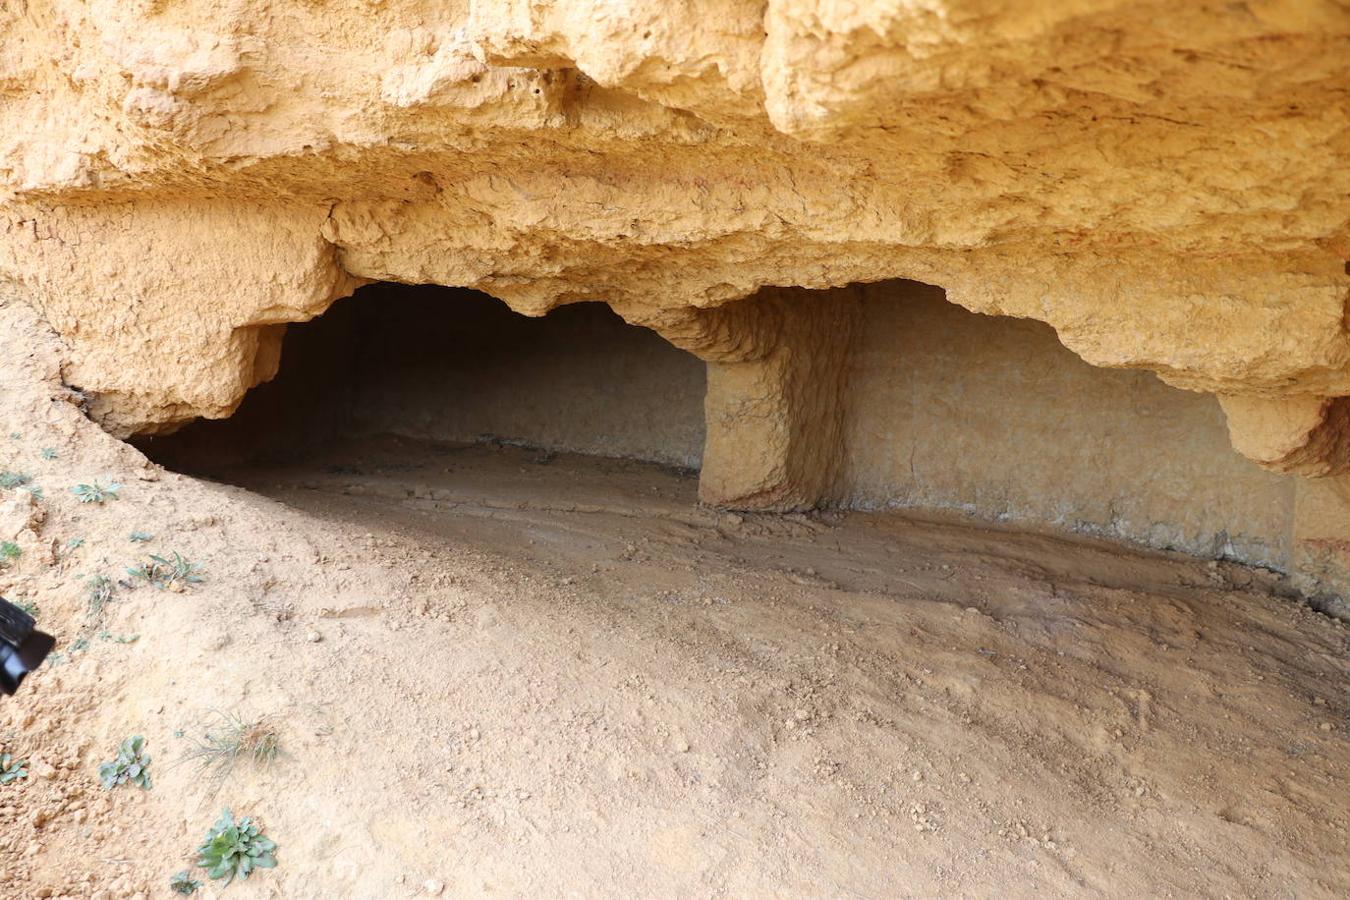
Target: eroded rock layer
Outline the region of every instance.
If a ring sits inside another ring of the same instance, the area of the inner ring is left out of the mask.
[[[936,285],[968,310],[1049,322],[1067,347],[1095,366],[1149,369],[1173,386],[1220,395],[1235,448],[1265,467],[1300,475],[1333,476],[1350,469],[1350,314],[1350,10],[1335,0],[1216,2],[934,0],[858,3],[815,0],[509,0],[503,2],[404,0],[27,0],[0,10],[0,271],[70,345],[65,378],[91,395],[93,413],[115,434],[149,433],[232,412],[248,389],[276,372],[282,323],[308,319],[371,279],[476,287],[530,316],[579,300],[599,300],[709,361],[704,496],[713,501],[781,508],[810,505],[828,493],[842,432],[834,408],[854,320],[846,293],[815,292],[901,277]]]

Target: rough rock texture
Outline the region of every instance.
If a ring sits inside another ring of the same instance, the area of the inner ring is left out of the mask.
[[[1350,392],[1346,257],[1350,252],[1350,10],[1335,0],[1212,2],[942,0],[872,3],[795,0],[416,2],[29,1],[0,11],[0,276],[15,282],[72,348],[65,378],[93,395],[92,411],[116,434],[156,431],[201,415],[223,416],[277,367],[278,323],[309,318],[368,278],[478,287],[530,316],[575,300],[602,299],[630,321],[670,326],[673,341],[713,308],[726,308],[728,342],[763,355],[712,364],[706,498],[779,507],[810,505],[829,482],[830,417],[821,436],[805,426],[840,371],[833,329],[823,331],[806,293],[776,294],[785,338],[733,333],[762,319],[731,304],[765,287],[817,289],[901,277],[938,285],[969,310],[1045,320],[1069,348],[1094,365],[1150,369],[1175,386],[1222,395],[1236,448],[1275,470],[1322,475],[1346,470],[1345,398]],[[748,463],[726,456],[752,439],[735,424],[765,428],[774,454]]]
[[[854,330],[861,311],[861,291],[853,289],[813,292],[790,288],[761,291],[748,300],[708,310],[680,310],[675,314],[665,313],[643,322],[675,344],[708,362],[705,420],[707,427],[699,496],[706,503],[731,507],[788,510],[813,508],[836,491],[843,457],[844,417],[847,401],[845,385]]]
[[[1340,475],[1350,471],[1350,398],[1328,398],[1305,396],[1270,398],[1243,396],[1221,396],[1220,401],[1227,414],[1230,432],[1235,448],[1251,459],[1272,470],[1310,476]]]

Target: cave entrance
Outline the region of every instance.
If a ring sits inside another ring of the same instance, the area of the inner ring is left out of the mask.
[[[150,457],[176,471],[231,480],[229,470],[257,464],[283,464],[322,459],[336,444],[382,437],[408,439],[445,446],[496,446],[535,451],[534,459],[561,452],[648,462],[684,471],[699,469],[704,437],[705,363],[645,328],[627,324],[601,302],[565,305],[540,318],[523,317],[493,298],[473,290],[379,282],[362,288],[310,323],[288,325],[278,376],[250,391],[237,412],[227,419],[198,421],[173,434],[136,442]]]
[[[137,442],[150,457],[174,470],[251,487],[265,486],[277,465],[291,470],[271,483],[297,484],[330,474],[324,489],[436,494],[438,502],[602,508],[662,495],[677,516],[699,501],[727,510],[783,512],[829,508],[925,508],[1119,538],[1190,553],[1282,567],[1288,558],[1295,500],[1290,478],[1257,469],[1231,449],[1222,411],[1214,397],[1175,390],[1147,372],[1093,368],[1064,347],[1046,324],[976,314],[949,303],[941,289],[907,280],[831,289],[767,288],[736,302],[710,308],[660,307],[624,311],[648,327],[628,323],[603,303],[568,304],[536,319],[518,315],[497,300],[470,290],[385,283],[366,286],[311,323],[289,326],[277,378],[252,390],[234,416]]]

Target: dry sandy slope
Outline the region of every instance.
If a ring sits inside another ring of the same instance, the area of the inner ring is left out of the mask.
[[[0,308],[0,436],[0,467],[31,472],[46,492],[39,532],[22,536],[24,559],[0,576],[0,593],[37,602],[43,623],[63,638],[65,658],[0,707],[0,730],[32,763],[32,778],[0,789],[0,869],[7,896],[159,896],[223,804],[259,817],[280,845],[280,866],[228,891],[231,897],[425,896],[427,879],[453,896],[1035,895],[1040,894],[1332,896],[1350,891],[1346,791],[1350,659],[1344,626],[1273,595],[1254,573],[1060,539],[892,517],[738,518],[696,509],[693,480],[643,466],[484,448],[442,448],[386,442],[340,449],[306,468],[231,473],[254,492],[162,472],[85,421],[58,383],[59,349],[22,307]],[[240,769],[216,797],[179,760],[213,708],[277,717],[286,755],[270,770]],[[208,582],[186,594],[121,589],[99,623],[88,619],[80,576],[118,573],[146,551],[179,550],[207,566]],[[157,781],[153,792],[99,790],[96,766],[129,733],[146,735]],[[120,501],[77,507],[67,487],[97,477],[123,482]],[[101,631],[140,635],[131,645],[98,639]],[[147,546],[127,541],[133,528],[156,535]]]

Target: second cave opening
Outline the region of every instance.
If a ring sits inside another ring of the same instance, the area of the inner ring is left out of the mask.
[[[288,325],[279,375],[251,391],[234,415],[226,419],[194,422],[173,435],[140,439],[142,450],[170,468],[199,475],[237,464],[291,462],[343,440],[384,434],[446,444],[493,443],[644,461],[682,469],[698,469],[702,452],[705,365],[649,330],[627,324],[603,303],[575,303],[538,318],[523,317],[484,293],[463,289],[383,282],[363,287],[312,322]]]

